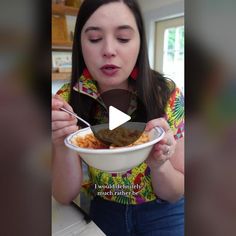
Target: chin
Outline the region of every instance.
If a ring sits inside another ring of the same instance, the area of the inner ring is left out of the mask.
[[[112,78],[108,78],[107,80],[106,78],[106,82],[105,80],[103,84],[105,86],[108,86],[119,87],[121,83],[117,81],[117,80]]]

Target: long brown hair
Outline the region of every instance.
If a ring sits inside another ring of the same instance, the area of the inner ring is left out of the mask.
[[[81,44],[81,32],[84,25],[89,18],[100,6],[113,2],[124,2],[134,15],[140,36],[140,49],[136,64],[138,71],[137,79],[134,81],[129,78],[129,82],[132,83],[136,90],[139,98],[143,103],[146,109],[147,113],[146,121],[163,116],[165,107],[171,93],[175,87],[174,83],[166,78],[161,74],[155,71],[151,70],[148,59],[147,46],[145,35],[145,31],[141,13],[138,3],[134,0],[84,0],[81,6],[77,17],[74,36],[72,58],[72,70],[71,89],[69,101],[75,112],[87,119],[90,120],[89,114],[93,103],[90,99],[73,90],[73,87],[82,73],[85,66],[84,57],[83,59]],[[143,113],[140,109],[139,113]],[[142,106],[137,106],[141,109]]]

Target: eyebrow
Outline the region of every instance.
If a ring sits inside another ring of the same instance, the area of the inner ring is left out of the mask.
[[[102,28],[94,26],[89,26],[91,27],[87,27],[84,32],[86,33],[90,31],[102,31]],[[133,27],[132,27],[129,25],[120,25],[122,26],[118,26],[117,29],[118,30],[124,30],[128,29],[129,30],[134,31]]]
[[[133,27],[132,27],[129,25],[122,25],[120,26],[116,29],[121,30],[126,29],[134,31]]]
[[[91,26],[85,29],[85,33],[89,31],[99,31],[103,30],[99,27]]]

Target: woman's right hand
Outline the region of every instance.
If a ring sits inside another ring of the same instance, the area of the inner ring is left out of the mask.
[[[65,112],[60,110],[61,106],[73,112],[73,110],[71,106],[58,95],[54,95],[52,98],[52,139],[54,144],[63,144],[66,136],[78,130],[77,121],[78,120],[74,117]]]

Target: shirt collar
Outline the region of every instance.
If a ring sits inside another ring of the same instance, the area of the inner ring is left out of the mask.
[[[97,100],[103,105],[104,105],[102,101],[100,101],[99,97],[100,95],[97,88],[97,82],[91,78],[90,77],[86,77],[82,74],[75,85],[74,84],[73,90],[91,97]],[[136,92],[133,91],[132,94],[133,95],[131,101],[128,111],[128,114],[132,114],[136,109],[137,107],[137,102],[135,98],[136,96]]]
[[[97,83],[93,79],[85,77],[86,76],[82,75],[81,76],[75,85],[74,84],[73,90],[74,90],[78,92],[89,96],[95,99],[97,99],[99,97],[99,93],[97,87]]]

